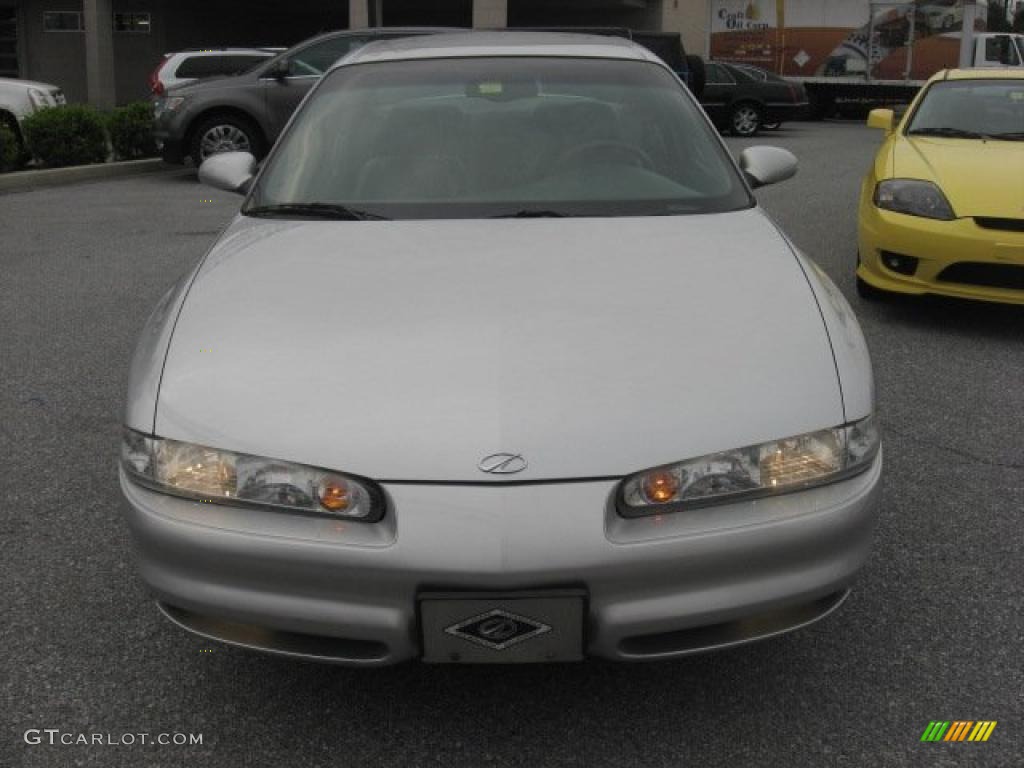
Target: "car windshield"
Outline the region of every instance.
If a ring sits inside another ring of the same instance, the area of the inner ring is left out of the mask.
[[[907,135],[918,135],[973,139],[1020,140],[1024,137],[1024,79],[992,79],[983,80],[939,81],[930,87],[912,116],[906,131]]]
[[[606,59],[525,57],[485,57],[382,62],[344,66],[328,74],[278,144],[244,209],[246,214],[354,218],[473,218],[507,216],[577,216],[666,215],[720,212],[750,207],[754,202],[721,143],[679,81],[662,66],[649,62]]]

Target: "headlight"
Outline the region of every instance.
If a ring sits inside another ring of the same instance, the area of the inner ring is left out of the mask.
[[[122,437],[121,465],[132,479],[155,490],[196,500],[223,504],[265,506],[294,512],[318,514],[373,523],[382,517],[384,506],[382,492],[371,482],[345,474],[293,463],[148,436],[126,428]]]
[[[879,208],[905,214],[940,220],[951,220],[956,218],[952,207],[938,186],[929,181],[908,179],[892,179],[879,182],[874,192],[874,204]]]
[[[852,424],[710,455],[645,471],[627,478],[622,482],[618,496],[618,509],[623,516],[632,517],[660,514],[799,490],[849,477],[867,469],[879,450],[880,438],[873,416]]]
[[[28,91],[29,98],[35,109],[39,109],[50,106],[50,102],[46,93],[38,89],[32,88]]]

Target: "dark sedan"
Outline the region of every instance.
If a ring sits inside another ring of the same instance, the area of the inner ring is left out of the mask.
[[[799,118],[808,105],[808,98],[804,87],[760,68],[749,65],[720,62],[706,62],[706,84],[700,100],[708,115],[720,129],[729,131],[734,135],[744,137],[754,136],[763,128],[775,128],[783,122]]]

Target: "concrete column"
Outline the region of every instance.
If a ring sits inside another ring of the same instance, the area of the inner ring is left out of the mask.
[[[502,28],[507,27],[508,17],[507,0],[473,0],[472,22],[473,28]]]
[[[375,0],[349,0],[349,29],[362,29],[369,26],[369,3]]]
[[[959,55],[959,68],[969,68],[974,65],[976,44],[975,27],[978,7],[976,0],[964,0],[962,12],[963,22],[961,36],[961,43]]]
[[[102,109],[113,108],[116,98],[114,72],[112,0],[84,0],[83,11],[86,62],[87,94],[89,103]]]
[[[680,32],[686,53],[701,55],[706,58],[709,54],[709,5],[707,0],[661,0],[661,31]]]

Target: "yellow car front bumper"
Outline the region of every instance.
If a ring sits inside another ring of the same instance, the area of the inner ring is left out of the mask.
[[[879,209],[867,198],[861,198],[859,221],[859,263],[856,275],[875,289],[908,294],[934,294],[969,299],[1024,305],[1024,231],[981,227],[974,218],[941,221],[906,215]],[[904,274],[888,267],[883,259],[885,253],[912,257],[918,260],[912,274]]]

